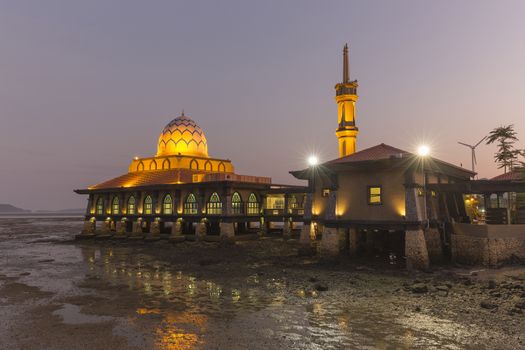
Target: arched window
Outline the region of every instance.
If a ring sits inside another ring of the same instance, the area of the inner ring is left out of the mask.
[[[151,215],[153,211],[153,204],[151,196],[148,195],[144,200],[144,206],[143,213],[146,215]]]
[[[295,197],[294,195],[289,198],[288,206],[289,204],[289,209],[294,209],[298,208],[298,205],[296,195]]]
[[[241,197],[239,193],[237,192],[235,192],[232,196],[232,214],[243,214],[243,205]]]
[[[170,161],[167,159],[165,159],[162,164],[162,169],[165,170],[170,169]]]
[[[173,213],[173,203],[172,198],[170,194],[168,194],[164,197],[163,204],[163,214],[168,215],[172,215]]]
[[[187,197],[184,203],[184,214],[196,215],[198,210],[198,204],[195,197],[191,192]]]
[[[112,214],[114,215],[118,215],[120,212],[120,205],[118,196],[116,196],[113,198],[112,205]]]
[[[226,170],[225,171],[225,166],[223,162],[221,162],[218,167],[218,171],[221,172],[225,172]]]
[[[207,204],[207,214],[212,215],[218,215],[222,214],[222,203],[219,196],[215,191],[210,197],[210,198]]]
[[[157,164],[155,160],[154,160],[152,161],[151,162],[149,168],[149,170],[157,170]]]
[[[134,196],[130,196],[128,200],[127,207],[127,214],[130,215],[135,215],[136,211],[135,206],[135,198]]]
[[[203,170],[207,171],[211,171],[213,170],[212,165],[213,164],[209,161],[206,161],[205,165],[205,169]]]
[[[199,168],[198,162],[194,159],[193,158],[190,162],[190,169],[194,170],[198,170]]]
[[[144,165],[142,161],[138,164],[137,169],[137,171],[144,171]]]
[[[103,215],[104,213],[104,201],[102,197],[100,197],[97,199],[96,208],[96,214],[99,215]]]
[[[255,215],[259,214],[259,203],[255,194],[253,193],[251,193],[248,199],[247,214],[250,215]]]

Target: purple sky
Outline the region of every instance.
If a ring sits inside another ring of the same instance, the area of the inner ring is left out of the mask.
[[[295,183],[287,171],[303,167],[308,154],[315,150],[323,161],[337,157],[336,130],[337,120],[333,86],[341,80],[341,53],[344,42],[350,44],[351,77],[360,80],[358,111],[358,150],[383,142],[411,151],[422,141],[430,143],[435,157],[470,168],[470,151],[456,142],[474,143],[494,127],[512,122],[525,142],[525,26],[523,1],[281,1],[70,1],[0,1],[0,203],[9,203],[29,209],[54,209],[84,207],[86,198],[71,191],[125,173],[132,157],[154,155],[159,132],[183,108],[206,132],[211,156],[232,159],[238,173],[271,177],[278,183]],[[481,177],[490,177],[499,173],[491,158],[496,147],[479,146],[478,167]]]

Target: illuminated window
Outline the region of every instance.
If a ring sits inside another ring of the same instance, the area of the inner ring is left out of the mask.
[[[293,196],[289,198],[289,207],[290,209],[294,209],[298,208],[298,205],[296,196]]]
[[[112,204],[112,214],[117,215],[120,213],[120,206],[119,199],[116,195],[113,199]]]
[[[163,214],[168,215],[174,214],[173,213],[173,204],[171,195],[167,194],[164,198],[163,203]]]
[[[255,215],[259,214],[259,203],[255,194],[253,193],[251,193],[248,200],[247,209],[247,214],[250,215]]]
[[[198,204],[197,204],[195,196],[191,193],[187,196],[185,203],[184,201],[184,206],[183,211],[184,209],[184,214],[187,214],[196,215],[198,210]]]
[[[99,215],[103,215],[104,213],[104,202],[102,197],[99,197],[96,204],[96,214]]]
[[[208,160],[205,164],[205,170],[208,171],[212,171],[212,163],[209,161]]]
[[[135,206],[135,198],[134,196],[130,196],[128,200],[127,209],[127,214],[130,215],[135,215],[136,211]]]
[[[243,212],[243,205],[242,200],[238,192],[235,192],[232,196],[232,214],[242,214]]]
[[[220,172],[224,172],[226,171],[224,163],[221,162],[218,167],[218,171]]]
[[[220,200],[220,198],[216,192],[214,192],[210,197],[210,198],[207,204],[207,214],[212,215],[218,215],[222,214],[222,203]]]
[[[437,193],[433,190],[431,192],[431,197],[435,197],[433,198],[437,197]]]
[[[322,196],[324,197],[328,197],[330,193],[330,189],[323,189],[322,192]]]
[[[380,186],[368,186],[368,204],[373,205],[381,205],[382,203],[382,187]]]
[[[162,169],[165,170],[170,169],[170,161],[167,159],[165,159],[162,164]]]
[[[418,188],[417,191],[418,196],[422,197],[424,195],[424,191],[423,188]]]
[[[152,204],[152,200],[151,196],[148,195],[145,199],[144,202],[144,209],[143,211],[145,215],[151,215],[152,213],[152,209],[153,205]]]

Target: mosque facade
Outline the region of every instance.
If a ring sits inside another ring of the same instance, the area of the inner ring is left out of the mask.
[[[280,222],[288,235],[297,225],[297,221],[302,221],[303,209],[306,188],[299,186],[274,185],[269,177],[253,176],[236,174],[231,160],[209,157],[208,144],[204,131],[195,121],[183,113],[165,126],[158,138],[156,156],[132,159],[128,173],[75,192],[89,195],[84,228],[80,237],[108,237],[155,240],[168,233],[171,240],[197,239],[209,236],[231,239],[236,234],[255,232],[260,233],[272,228],[272,223]]]

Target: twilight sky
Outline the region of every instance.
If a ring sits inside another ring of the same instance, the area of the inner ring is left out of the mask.
[[[422,140],[432,145],[433,156],[470,168],[470,151],[456,142],[475,143],[495,126],[514,123],[525,148],[525,1],[510,1],[144,1],[0,0],[0,201],[29,209],[55,209],[83,207],[87,199],[71,191],[125,173],[133,156],[155,155],[157,137],[164,126],[184,109],[206,132],[211,156],[232,159],[238,173],[272,177],[276,183],[296,183],[287,171],[303,167],[308,153],[317,152],[323,161],[337,157],[337,142],[334,134],[337,124],[333,85],[341,80],[342,44],[349,42],[351,77],[359,79],[358,126],[358,150],[383,142],[412,152]],[[478,150],[479,177],[491,177],[499,173],[491,157],[496,147],[481,145]]]

